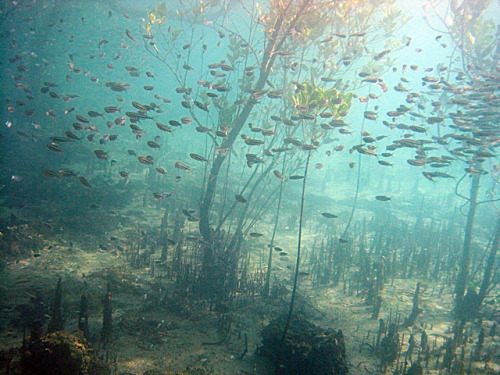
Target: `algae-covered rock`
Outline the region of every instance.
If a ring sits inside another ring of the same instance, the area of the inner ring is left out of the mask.
[[[336,331],[329,329],[325,330],[311,323],[304,318],[299,316],[292,318],[285,342],[281,347],[281,339],[286,320],[284,315],[272,321],[262,330],[263,344],[259,352],[277,362],[277,374],[284,375],[311,375],[315,374],[334,375],[343,375],[348,374],[345,345],[342,331]]]
[[[21,361],[22,373],[26,375],[36,374],[39,375],[107,375],[112,373],[107,365],[94,356],[94,354],[80,338],[64,331],[57,331],[46,335],[36,340],[29,341],[24,349],[24,354]]]

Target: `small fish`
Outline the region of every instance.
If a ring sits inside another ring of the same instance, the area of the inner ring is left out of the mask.
[[[131,32],[129,31],[131,30],[126,29],[126,34],[128,38],[135,42],[136,42],[136,41]]]
[[[245,143],[250,146],[254,146],[263,145],[264,143],[264,141],[260,139],[247,138],[246,140],[245,138]]]
[[[105,112],[108,113],[113,113],[120,112],[121,110],[121,108],[114,106],[108,106],[104,108]]]
[[[125,115],[132,119],[138,119],[136,120],[145,119],[153,119],[152,117],[142,113],[138,112],[126,112]]]
[[[263,234],[256,232],[252,232],[248,234],[250,235],[249,236],[253,238],[255,238],[262,237],[263,235]]]
[[[153,192],[153,196],[156,200],[160,200],[171,196],[173,194],[169,193],[159,193]],[[174,241],[170,240],[168,241],[172,241],[172,242]]]
[[[187,171],[191,171],[191,168],[185,164],[182,163],[178,161],[176,162],[175,163],[175,168],[180,169]]]
[[[322,216],[329,219],[338,218],[338,216],[331,213],[325,212],[321,213]]]
[[[53,143],[69,142],[73,142],[75,140],[66,137],[58,136],[51,136],[50,139]]]
[[[81,140],[81,138],[80,138],[70,131],[69,130],[65,132],[65,135],[70,139],[77,140]]]
[[[190,157],[195,160],[197,161],[208,162],[208,159],[200,155],[194,153],[190,153]]]
[[[429,179],[432,180],[434,179],[432,178],[438,178],[436,177],[442,178],[455,179],[455,177],[450,175],[446,173],[440,172],[423,172],[424,176]]]
[[[47,144],[47,148],[51,151],[61,153],[59,152],[63,152],[63,150],[60,146],[55,143],[49,143],[51,144]]]
[[[473,168],[469,167],[471,168],[466,168],[464,169],[466,173],[468,173],[472,175],[475,175],[488,174],[488,172],[482,169]]]
[[[284,180],[284,177],[281,172],[277,171],[278,170],[273,170],[274,175],[281,180]]]
[[[367,119],[372,120],[376,120],[377,118],[377,114],[369,111],[367,111],[364,113],[364,117]]]
[[[147,141],[147,145],[152,148],[160,148],[160,146],[157,142],[151,141]]]
[[[426,133],[427,131],[427,129],[423,127],[415,125],[411,125],[410,127],[410,131],[411,130],[418,133]]]
[[[141,164],[148,165],[153,165],[154,160],[153,159],[151,156],[139,156],[138,159]]]
[[[76,115],[76,119],[80,122],[85,123],[89,123],[90,121],[89,119],[81,115]]]
[[[125,171],[120,171],[119,173],[121,177],[123,177],[125,180],[125,187],[130,181],[129,176],[129,172]]]
[[[160,130],[168,132],[172,132],[171,128],[166,125],[163,124],[159,122],[157,122],[156,125]]]
[[[78,177],[78,178],[81,184],[88,188],[91,188],[92,187],[85,177],[81,176]]]
[[[108,44],[109,42],[109,41],[105,39],[101,39],[98,44],[98,48],[100,49],[102,45]]]
[[[157,167],[155,168],[158,173],[164,175],[168,173],[164,170],[164,169],[160,167]]]
[[[359,153],[372,156],[377,156],[377,154],[371,150],[361,147],[357,147],[356,149]]]
[[[409,159],[408,158],[407,163],[413,166],[421,167],[425,165],[426,163],[426,161],[421,159]]]
[[[363,79],[362,82],[372,83],[376,83],[380,82],[380,79],[375,77],[367,77]]]
[[[383,160],[379,160],[378,163],[383,166],[393,166],[393,164],[389,162]]]
[[[247,201],[247,199],[243,197],[244,196],[240,194],[236,194],[235,196],[235,200],[240,203],[246,203]]]
[[[206,104],[204,104],[198,101],[194,101],[194,104],[200,109],[206,112],[209,112],[208,105]]]
[[[380,201],[384,201],[383,202],[391,200],[391,198],[387,196],[381,195],[377,196],[375,198]]]
[[[427,123],[430,124],[434,124],[443,122],[445,120],[441,117],[428,117],[427,119]]]
[[[78,175],[77,173],[69,170],[59,170],[58,173],[60,177],[77,177]]]
[[[99,149],[95,149],[97,150],[94,150],[94,153],[98,159],[103,160],[107,160],[108,158],[108,154],[104,151]]]
[[[422,78],[422,81],[428,83],[435,83],[439,82],[439,78],[426,76]],[[427,69],[426,71],[428,71]]]
[[[385,56],[391,51],[389,50],[385,50],[377,54],[373,57],[375,61],[376,60],[377,61],[381,59]]]
[[[57,172],[50,170],[43,170],[42,173],[44,176],[51,177],[60,177],[58,172]]]

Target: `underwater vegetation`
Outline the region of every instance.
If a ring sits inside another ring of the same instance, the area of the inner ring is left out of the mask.
[[[498,326],[500,322],[498,249],[500,240],[499,184],[500,90],[498,4],[485,0],[418,1],[410,7],[397,0],[322,1],[318,0],[129,1],[89,2],[50,0],[3,2],[0,7],[2,104],[0,188],[0,221],[1,337],[0,368],[7,374],[78,374],[492,374],[500,372]]]

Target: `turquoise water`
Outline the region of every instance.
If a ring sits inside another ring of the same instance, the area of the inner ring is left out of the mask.
[[[1,19],[1,151],[0,186],[2,258],[6,263],[46,256],[47,243],[69,241],[72,248],[85,238],[87,250],[116,254],[126,264],[149,270],[157,261],[169,269],[171,279],[185,277],[187,298],[209,300],[208,304],[234,307],[239,294],[261,295],[268,264],[268,246],[275,247],[271,283],[292,290],[297,263],[306,277],[304,291],[320,282],[322,272],[352,288],[363,271],[360,260],[366,254],[369,263],[392,262],[393,274],[386,277],[425,280],[436,272],[434,283],[449,285],[446,310],[450,317],[456,279],[464,266],[460,264],[472,181],[480,178],[466,284],[479,292],[498,219],[499,74],[498,59],[498,3],[492,2],[476,24],[465,31],[462,41],[470,47],[485,43],[483,56],[462,60],[461,46],[445,31],[451,15],[440,2],[433,11],[431,2],[394,2],[397,13],[387,16],[389,2],[380,2],[364,20],[361,5],[356,20],[323,24],[315,8],[296,26],[278,35],[285,41],[271,52],[271,65],[261,65],[277,25],[275,15],[267,15],[269,4],[233,1],[197,3],[194,13],[187,2],[166,1],[161,8],[156,1],[3,1]],[[304,85],[323,91],[335,90],[339,103],[308,99]],[[498,312],[498,271],[493,273],[488,299]],[[56,262],[55,274],[64,274],[64,264]],[[298,240],[304,259],[296,263]],[[137,254],[146,254],[143,263],[133,263]],[[217,282],[207,281],[206,273],[214,272]],[[324,260],[332,269],[317,271]],[[27,224],[29,234],[20,233],[19,226]],[[36,235],[48,242],[32,242]]]

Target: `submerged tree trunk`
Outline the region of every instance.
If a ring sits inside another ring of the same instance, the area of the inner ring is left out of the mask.
[[[462,251],[462,258],[459,266],[460,268],[455,287],[455,311],[457,318],[464,318],[466,315],[466,308],[464,301],[466,286],[469,280],[470,266],[471,257],[470,252],[473,226],[477,207],[477,198],[480,180],[480,175],[476,174],[472,178],[469,201],[469,207],[465,229],[463,246]]]
[[[478,309],[486,297],[486,296],[491,285],[492,276],[494,267],[496,262],[496,257],[498,250],[500,242],[500,214],[497,218],[493,241],[492,242],[490,252],[487,261],[483,277],[482,283],[480,288],[477,302],[478,306],[476,308]]]
[[[266,45],[260,67],[260,76],[253,89],[257,91],[263,90],[269,77],[272,68],[277,57],[275,51],[279,51],[285,43],[291,30],[292,30],[303,15],[305,9],[311,5],[307,1],[298,9],[291,14],[288,11],[293,2],[289,1],[276,21],[271,34]],[[210,209],[212,205],[216,190],[218,176],[222,165],[225,159],[225,155],[219,154],[215,159],[210,171],[205,191],[201,200],[200,209],[200,223],[199,225],[200,233],[207,244],[204,250],[203,261],[204,268],[212,263],[214,250],[212,247],[210,221]],[[243,109],[232,123],[232,127],[227,137],[223,139],[221,146],[224,149],[231,149],[236,139],[258,101],[251,96],[247,101]],[[289,22],[285,22],[288,18],[292,18]]]

